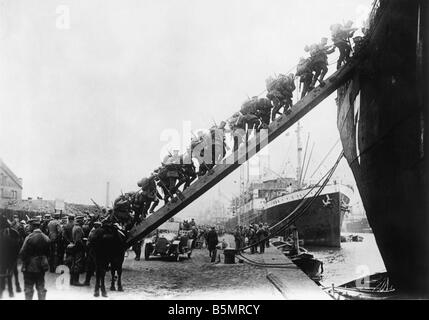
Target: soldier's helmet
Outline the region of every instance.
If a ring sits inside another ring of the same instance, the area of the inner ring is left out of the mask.
[[[145,186],[148,182],[149,180],[152,176],[152,174],[150,178],[143,178],[139,181],[137,183],[138,186],[141,187]]]

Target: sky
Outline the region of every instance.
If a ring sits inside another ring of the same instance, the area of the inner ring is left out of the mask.
[[[216,1],[200,0],[101,0],[45,1],[0,0],[0,157],[24,182],[23,197],[62,198],[67,202],[90,203],[91,197],[101,204],[105,204],[106,182],[110,181],[110,201],[123,191],[137,190],[136,182],[160,165],[160,158],[167,142],[161,139],[170,129],[183,136],[183,126],[190,122],[192,129],[207,128],[231,116],[249,96],[258,95],[264,91],[266,78],[275,74],[293,72],[300,57],[305,56],[304,45],[319,42],[321,37],[330,37],[330,24],[353,20],[358,27],[367,16],[372,0],[316,0],[296,1],[274,0],[220,0]],[[339,137],[336,125],[336,107],[334,93],[302,120],[304,146],[309,133],[309,146],[316,144],[308,172],[314,170]],[[292,175],[296,166],[296,140],[293,127],[269,146],[271,169]],[[226,198],[239,193],[238,170],[186,210],[193,214],[217,195]],[[353,176],[344,160],[336,174],[349,183],[353,183]],[[339,143],[326,162],[326,168],[336,160],[341,148]],[[334,53],[329,60],[334,62],[339,53]]]

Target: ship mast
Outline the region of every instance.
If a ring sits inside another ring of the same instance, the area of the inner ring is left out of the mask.
[[[301,189],[301,175],[302,167],[301,169],[302,157],[302,149],[303,151],[301,136],[301,131],[302,127],[300,122],[298,122],[296,131],[297,139],[297,174],[296,178],[297,182],[297,188],[300,189]]]

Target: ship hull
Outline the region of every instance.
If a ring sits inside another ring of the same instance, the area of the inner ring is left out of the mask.
[[[296,220],[295,225],[298,230],[300,239],[304,241],[304,245],[315,246],[336,247],[340,247],[341,243],[340,233],[344,215],[350,204],[350,200],[353,196],[353,190],[346,186],[340,185],[327,185],[319,196],[312,198],[317,188],[312,190],[310,195],[307,196],[309,189],[300,190],[274,199],[265,203],[257,209],[258,205],[249,203],[246,210],[244,210],[239,214],[240,218],[236,217],[227,222],[228,230],[232,230],[237,225],[246,226],[253,223],[267,223],[271,228],[283,220],[296,209],[304,197],[314,200],[310,206],[303,215]],[[288,231],[278,235],[281,236],[288,236]],[[282,226],[280,225],[272,230],[277,230]],[[257,204],[259,201],[252,200]]]
[[[351,82],[339,90],[338,127],[346,157],[351,168],[364,205],[367,217],[391,280],[398,291],[407,296],[429,297],[429,242],[427,236],[429,231],[428,190],[428,123],[428,21],[428,1],[411,1],[391,0],[380,2],[382,6],[375,18],[371,32],[368,46],[364,53],[362,62]]]
[[[340,247],[340,232],[345,211],[341,209],[341,201],[349,203],[350,199],[339,191],[334,193],[330,193],[317,197],[306,213],[295,222],[295,225],[298,230],[299,238],[304,240],[304,245],[334,247]],[[281,204],[265,209],[255,220],[255,222],[265,222],[271,226],[279,222],[292,212],[299,204],[301,200],[294,201]]]

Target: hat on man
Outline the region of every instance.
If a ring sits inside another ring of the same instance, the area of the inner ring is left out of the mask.
[[[35,218],[34,218],[32,219],[31,219],[28,221],[30,225],[35,226],[40,226],[41,222],[39,219]]]
[[[68,217],[69,220],[74,220],[75,219],[75,215],[73,214],[69,214]]]
[[[60,218],[60,213],[59,212],[55,212],[53,215],[54,218]]]
[[[44,217],[44,219],[51,219],[51,217],[52,219],[51,214],[45,214]]]

